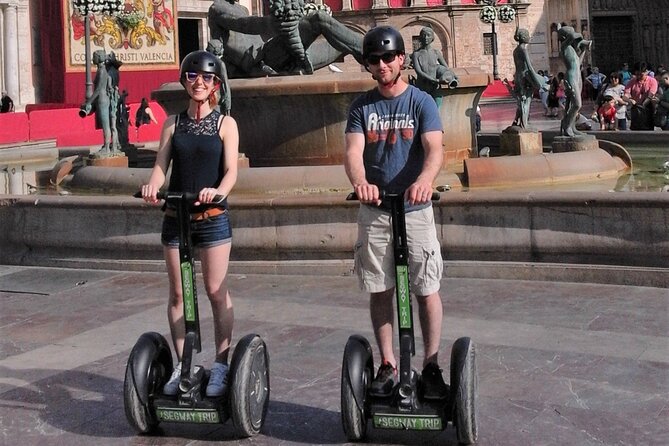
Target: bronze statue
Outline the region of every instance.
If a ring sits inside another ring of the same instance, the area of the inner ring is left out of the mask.
[[[419,35],[420,43],[420,47],[409,56],[416,74],[415,86],[435,97],[435,93],[441,85],[448,85],[449,88],[455,88],[458,84],[458,79],[454,72],[450,70],[441,53],[437,50],[432,48],[431,45],[434,40],[434,32],[431,27],[422,27]]]
[[[246,8],[238,4],[233,0],[214,0],[209,10],[208,23],[214,45],[220,45],[230,78],[267,76],[269,74],[307,74],[332,63],[342,55],[351,54],[362,64],[362,34],[352,31],[322,10],[305,11],[303,0],[271,0],[270,5],[271,14],[264,16],[251,16]],[[321,36],[325,38],[316,40]]]
[[[92,95],[80,108],[79,114],[82,118],[95,112],[96,128],[103,130],[103,145],[99,153],[110,153],[119,151],[119,143],[118,134],[116,126],[116,118],[119,95],[118,88],[118,69],[122,63],[117,60],[113,52],[108,57],[105,50],[98,50],[93,53],[92,60],[97,67],[96,76],[94,82],[94,90]]]
[[[570,26],[562,26],[558,31],[558,39],[560,43],[560,54],[566,68],[564,81],[566,98],[565,113],[561,123],[561,135],[573,137],[583,134],[576,129],[576,123],[582,104],[581,94],[582,90],[582,81],[580,69],[586,51],[591,49],[592,41],[584,39],[580,33],[575,32],[574,28]]]
[[[225,50],[221,40],[213,40],[208,43],[206,50],[219,58],[222,62],[224,79],[220,86],[221,90],[219,92],[219,111],[226,116],[230,115],[231,111],[231,94],[228,87],[229,85],[226,64],[225,65],[224,54]]]
[[[514,64],[515,64],[514,83],[512,87],[508,86],[508,81],[504,79],[505,84],[518,103],[515,118],[512,125],[527,128],[529,117],[530,106],[533,95],[535,89],[542,89],[547,91],[549,87],[544,78],[535,71],[532,65],[527,47],[530,40],[530,35],[528,29],[518,28],[513,38],[519,43],[513,52]]]

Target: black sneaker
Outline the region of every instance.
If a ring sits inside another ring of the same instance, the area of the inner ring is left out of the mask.
[[[444,381],[441,370],[437,364],[432,362],[426,365],[422,372],[422,380],[423,396],[425,399],[438,400],[446,398],[449,392],[449,386]]]
[[[384,362],[379,368],[376,377],[372,382],[369,391],[371,395],[384,397],[390,395],[395,384],[396,370],[390,363]]]

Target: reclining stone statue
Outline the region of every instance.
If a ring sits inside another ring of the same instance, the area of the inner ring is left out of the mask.
[[[343,55],[351,54],[358,62],[362,64],[362,34],[355,32],[333,18],[325,10],[312,7],[306,8],[303,0],[271,0],[270,5],[270,14],[263,16],[251,16],[246,8],[238,4],[233,0],[215,0],[209,9],[208,22],[212,39],[211,45],[222,48],[222,57],[227,66],[229,78],[259,77],[271,74],[311,74],[315,70],[330,64]],[[325,39],[318,39],[321,35]]]

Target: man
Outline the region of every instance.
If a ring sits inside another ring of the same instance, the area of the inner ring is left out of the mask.
[[[599,95],[601,88],[603,84],[606,79],[606,75],[600,73],[598,67],[593,67],[590,75],[586,77],[586,81],[590,84],[591,88],[591,99],[596,100]]]
[[[6,91],[2,91],[2,97],[0,101],[0,113],[4,113],[13,112],[14,110],[14,105],[13,101],[8,95]]]
[[[438,359],[443,311],[439,290],[443,267],[431,203],[432,185],[442,165],[442,126],[435,101],[426,93],[401,79],[401,70],[405,62],[405,49],[402,35],[393,28],[384,26],[371,29],[363,38],[363,60],[366,68],[377,82],[376,88],[365,93],[352,104],[346,129],[345,170],[361,203],[358,218],[358,240],[355,251],[356,270],[362,289],[370,293],[370,315],[381,358],[381,366],[369,389],[372,394],[383,396],[391,393],[397,379],[397,363],[393,350],[393,311],[395,278],[389,210],[381,207],[380,190],[404,194],[405,202],[411,288],[417,299],[425,354],[422,375],[425,398],[439,399],[445,397],[448,391],[438,364]]]
[[[652,100],[658,89],[658,81],[648,75],[648,65],[644,62],[637,62],[634,66],[634,77],[629,81],[625,87],[625,97],[631,106],[631,130],[653,130],[653,109]]]

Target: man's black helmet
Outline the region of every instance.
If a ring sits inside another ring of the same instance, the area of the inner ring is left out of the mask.
[[[394,52],[404,54],[405,52],[404,41],[399,31],[392,27],[388,26],[380,26],[372,29],[365,34],[363,41],[363,60],[367,60],[370,54],[377,54],[389,52]]]
[[[223,63],[217,56],[207,51],[199,50],[190,53],[184,57],[180,67],[180,79],[183,80],[186,72],[190,72],[213,73],[221,82],[224,78],[224,68]]]

